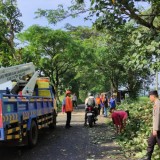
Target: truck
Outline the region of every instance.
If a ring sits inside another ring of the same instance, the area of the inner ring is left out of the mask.
[[[49,78],[45,77],[39,77],[39,71],[35,71],[35,67],[33,63],[28,63],[4,68],[0,68],[0,84],[2,85],[6,82],[10,81],[13,85],[11,89],[7,86],[5,90],[0,90],[0,142],[13,144],[20,145],[27,145],[31,147],[37,146],[38,138],[38,131],[47,126],[51,128],[55,128],[56,126],[57,109],[55,103],[55,98],[53,92],[53,88],[49,84]],[[42,84],[45,84],[45,87],[43,88]],[[46,86],[47,83],[47,88]]]

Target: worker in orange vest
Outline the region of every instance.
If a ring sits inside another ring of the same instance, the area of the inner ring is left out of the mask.
[[[66,93],[66,95],[63,101],[62,106],[64,108],[65,112],[67,115],[66,125],[65,128],[67,128],[67,129],[73,126],[70,125],[71,118],[71,114],[73,110],[73,106],[71,98],[71,91],[67,90]]]
[[[101,99],[99,93],[96,98],[96,104],[98,107],[98,113],[100,116],[101,106]]]

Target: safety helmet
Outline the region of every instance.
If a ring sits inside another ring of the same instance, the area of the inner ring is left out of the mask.
[[[69,94],[71,94],[71,92],[72,91],[68,90],[66,91],[66,95]]]
[[[94,95],[90,92],[89,91],[88,96],[92,96]]]

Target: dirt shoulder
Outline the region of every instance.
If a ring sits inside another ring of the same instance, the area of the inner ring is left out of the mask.
[[[97,125],[90,129],[88,129],[88,131],[90,136],[89,141],[91,145],[91,153],[89,157],[97,160],[126,160],[129,159],[125,157],[123,151],[122,151],[120,146],[116,143],[115,138],[115,132],[113,128],[110,124],[110,118],[106,118],[101,115],[100,115],[98,119]]]

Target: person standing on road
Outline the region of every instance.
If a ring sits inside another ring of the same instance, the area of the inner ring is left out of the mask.
[[[107,113],[108,105],[108,101],[107,94],[105,94],[103,99],[103,103],[102,101],[104,108],[104,117],[107,117]]]
[[[148,140],[147,155],[148,156],[141,160],[151,160],[152,154],[154,150],[154,146],[156,145],[156,142],[160,148],[160,100],[158,98],[158,93],[155,89],[154,91],[150,91],[149,94],[150,101],[154,103],[153,108],[153,125],[152,132]]]
[[[77,97],[75,93],[72,95],[72,97],[73,107],[77,108]]]
[[[103,101],[104,97],[103,93],[101,93],[100,98],[101,99],[101,103],[102,115],[104,115],[104,106]]]
[[[116,106],[116,103],[115,96],[111,96],[110,101],[109,102],[111,110],[113,107],[115,110]]]
[[[63,101],[62,106],[63,107],[65,112],[67,116],[66,124],[65,128],[67,128],[67,129],[73,126],[70,125],[71,118],[71,114],[73,110],[73,106],[71,98],[71,91],[67,90],[66,92],[66,96]]]
[[[96,103],[98,107],[98,113],[100,116],[101,106],[101,99],[99,94],[98,94],[96,99]]]

